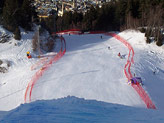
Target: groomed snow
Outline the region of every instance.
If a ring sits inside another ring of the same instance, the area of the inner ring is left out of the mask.
[[[131,67],[135,74],[138,76],[142,77],[143,83],[144,81],[144,86],[143,86],[152,99],[158,109],[164,109],[164,98],[163,94],[164,90],[163,91],[164,85],[164,77],[163,79],[164,73],[164,46],[160,47],[156,46],[156,44],[154,43],[150,44],[146,44],[145,41],[146,40],[143,33],[138,32],[134,31],[128,31],[130,30],[120,33],[120,35],[129,41],[133,47],[135,52],[134,61],[135,61],[134,66]]]

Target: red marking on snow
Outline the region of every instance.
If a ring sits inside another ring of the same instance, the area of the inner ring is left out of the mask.
[[[130,66],[131,68],[131,63],[134,63],[134,58],[133,60],[134,55],[134,51],[131,45],[124,39],[118,35],[114,33],[109,33],[106,35],[109,35],[115,38],[120,41],[126,46],[128,47],[129,51],[127,62],[125,65],[124,70],[124,72],[128,80],[129,80],[133,77],[131,73]],[[131,86],[134,88],[144,102],[146,104],[147,108],[153,109],[157,109],[156,108],[152,101],[149,97],[148,95],[142,87],[143,86],[141,86],[138,84],[132,84]],[[127,69],[128,67],[128,71],[127,73]]]
[[[82,31],[79,29],[69,29],[71,30],[66,30],[58,32],[55,33],[57,34],[61,34],[59,35],[68,34],[82,34]]]
[[[137,85],[135,84],[130,85],[135,89],[141,98],[145,103],[147,107],[147,108],[152,109],[156,109],[156,107],[153,103],[151,99],[150,99],[148,95],[142,87],[142,85],[141,87],[138,83]]]
[[[43,57],[45,58],[41,58],[38,62],[31,66],[31,70],[33,70],[39,66],[40,65],[45,63],[48,59],[47,57]]]
[[[131,63],[135,62],[134,61],[133,59],[134,53],[134,51],[132,47],[126,40],[122,38],[118,35],[114,33],[108,33],[105,35],[109,35],[116,38],[116,39],[120,41],[127,47],[128,47],[129,51],[127,62],[125,65],[124,70],[124,72],[128,80],[129,80],[133,77],[131,73],[130,66],[131,68]],[[132,57],[131,54],[131,52],[132,53]],[[128,73],[127,71],[128,68]],[[131,55],[131,59],[130,58]]]
[[[107,32],[103,31],[95,31],[83,32],[79,29],[69,29],[71,30],[66,30],[57,32],[55,33],[60,35],[67,34],[74,34],[78,35],[83,34],[102,34]]]
[[[46,62],[40,70],[38,70],[32,78],[32,79],[29,83],[26,89],[25,95],[24,98],[25,103],[27,102],[27,98],[29,98],[29,103],[31,100],[32,92],[33,88],[36,83],[44,73],[52,64],[53,63],[57,61],[65,54],[66,50],[66,43],[64,38],[62,37],[60,37],[61,41],[61,44],[65,43],[64,44],[64,48],[62,44],[61,46],[61,48],[60,51],[56,54],[58,55],[55,55],[52,59],[51,57],[50,61]]]

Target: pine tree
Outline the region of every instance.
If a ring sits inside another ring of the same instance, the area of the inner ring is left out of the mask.
[[[52,32],[55,32],[55,15],[51,15],[46,19],[45,20],[45,25],[46,27],[45,28],[49,31],[50,35]]]
[[[34,7],[31,6],[31,4],[32,0],[5,0],[4,6],[3,9],[3,17],[4,27],[13,32],[15,31],[16,27],[20,26],[26,29],[26,30],[30,30],[31,26],[32,18],[32,16],[36,18],[36,13]]]
[[[30,30],[31,28],[32,16],[36,16],[35,10],[34,9],[31,4],[33,2],[30,0],[24,0],[21,7],[21,14],[20,25],[27,30]]]
[[[134,0],[132,4],[132,6],[131,13],[133,18],[140,18],[141,17],[140,8],[140,4],[139,0]]]
[[[74,24],[78,24],[77,23],[82,21],[83,17],[83,14],[81,13],[77,13],[77,11],[75,11],[72,15],[72,22],[73,20]]]
[[[63,15],[62,19],[63,19],[62,23],[63,22],[62,24],[64,25],[62,26],[64,30],[66,29],[70,29],[71,28],[72,20],[72,12],[65,12]]]
[[[97,13],[96,9],[92,6],[91,6],[90,10],[86,13],[83,19],[84,27],[83,26],[84,30],[93,30],[95,28],[95,24],[93,23],[97,18]]]
[[[6,0],[0,0],[0,15],[1,15],[3,11],[1,10],[3,10],[4,2]]]
[[[16,0],[17,1],[13,0],[6,0],[5,3],[3,10],[3,17],[4,27],[11,31],[14,31],[17,25],[17,22],[15,17],[18,12],[19,8],[18,7],[18,1]]]
[[[19,26],[18,28],[17,26],[14,32],[14,37],[16,40],[20,40],[21,38]]]
[[[2,16],[4,4],[4,0],[0,0],[0,24],[2,24]]]

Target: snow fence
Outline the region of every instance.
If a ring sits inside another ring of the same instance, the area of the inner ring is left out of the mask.
[[[79,29],[69,29],[71,30],[66,30],[58,32],[55,33],[59,35],[68,34],[78,34],[76,35],[82,34],[82,31]]]
[[[120,41],[126,46],[128,47],[129,51],[127,62],[125,65],[124,70],[124,72],[128,80],[130,80],[132,77],[133,79],[133,77],[130,70],[131,64],[132,63],[134,63],[134,58],[133,60],[134,55],[134,51],[131,45],[124,39],[115,33],[107,33],[106,35],[112,36],[113,37]],[[136,91],[144,102],[146,104],[147,108],[154,109],[156,109],[155,105],[153,103],[146,92],[145,91],[142,87],[141,85],[137,84],[131,84],[131,85]],[[128,73],[127,71],[128,69]]]
[[[24,99],[25,104],[26,102],[30,102],[31,100],[32,91],[34,86],[39,79],[44,73],[52,64],[53,63],[57,61],[65,54],[66,50],[66,43],[64,38],[62,37],[60,37],[61,44],[61,48],[59,52],[47,62],[44,63],[42,68],[35,73],[30,82],[29,82],[25,92]],[[43,63],[46,58],[45,59],[40,61],[41,62],[36,63],[36,65]],[[34,68],[35,64],[34,66],[31,68]]]

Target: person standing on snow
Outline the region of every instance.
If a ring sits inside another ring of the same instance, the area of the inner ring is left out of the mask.
[[[118,55],[120,58],[121,55],[119,51]]]
[[[122,56],[119,51],[118,55],[121,59],[122,57]]]
[[[29,50],[27,53],[27,57],[30,58],[32,58],[32,55],[31,57]]]

